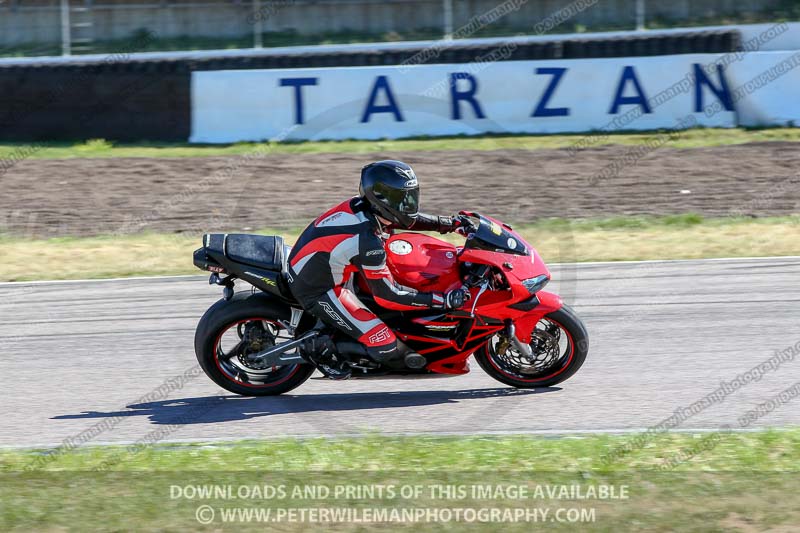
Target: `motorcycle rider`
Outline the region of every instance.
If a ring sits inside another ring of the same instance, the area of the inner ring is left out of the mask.
[[[399,343],[391,329],[361,302],[353,291],[355,274],[360,274],[368,285],[377,304],[391,310],[412,310],[430,308],[446,310],[460,308],[470,296],[463,288],[446,292],[420,292],[397,284],[387,266],[383,240],[395,229],[449,233],[463,224],[461,216],[433,216],[418,212],[419,187],[416,175],[410,165],[394,160],[383,160],[366,165],[361,172],[359,195],[345,201],[321,215],[302,232],[288,258],[290,289],[304,309],[328,325],[363,344],[372,359],[391,368],[423,368],[426,362],[425,358]],[[330,378],[344,379],[350,376],[350,368],[340,360],[335,361],[329,340],[314,346],[319,369]]]

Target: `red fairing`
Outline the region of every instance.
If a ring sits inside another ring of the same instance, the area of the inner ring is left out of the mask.
[[[541,291],[536,294],[540,303],[534,310],[515,319],[516,336],[523,342],[528,344],[531,340],[531,334],[538,321],[547,314],[556,311],[561,308],[563,304],[560,296],[546,291]]]
[[[386,280],[388,283],[395,284],[399,283],[389,268],[387,263],[386,267],[380,270],[364,270],[363,273],[364,278],[370,280]],[[391,300],[383,298],[373,293],[373,297],[377,304],[387,309],[402,311],[418,310],[419,308],[412,305],[408,305]],[[369,287],[366,283],[360,284],[361,288],[371,292]]]
[[[390,237],[386,243],[387,257],[387,264],[394,275],[395,280],[402,285],[414,288],[420,291],[438,291],[445,292],[452,288],[460,286],[458,266],[457,250],[455,246],[430,236],[416,233],[399,233]]]
[[[463,286],[460,265],[466,263],[491,265],[507,280],[508,289],[502,290],[486,290],[478,297],[479,288],[470,288],[472,299],[456,314],[445,313],[424,318],[416,317],[408,321],[415,326],[429,329],[425,335],[414,332],[397,331],[397,338],[415,347],[420,354],[433,359],[426,368],[434,373],[459,374],[469,372],[467,360],[472,353],[505,327],[506,320],[514,322],[517,338],[529,344],[533,329],[544,316],[561,308],[562,302],[558,295],[544,291],[536,292],[538,303],[528,310],[516,309],[512,305],[530,301],[533,297],[522,281],[544,275],[550,277],[549,269],[534,248],[508,226],[489,217],[483,217],[497,225],[497,235],[503,228],[514,239],[525,246],[528,254],[522,255],[476,248],[460,248],[431,236],[417,233],[396,233],[386,241],[387,267],[398,284],[421,291],[445,292]],[[475,321],[470,331],[458,341],[442,332],[464,320],[464,311],[471,311],[476,299]]]
[[[527,256],[504,254],[489,251],[466,249],[460,257],[460,261],[465,261],[496,266],[508,280],[510,290],[485,293],[481,297],[476,311],[482,315],[503,320],[511,319],[514,323],[517,337],[526,344],[530,341],[532,331],[536,324],[543,316],[560,308],[562,304],[560,297],[541,290],[537,295],[541,303],[530,311],[522,311],[511,308],[510,305],[530,299],[531,295],[521,281],[543,275],[550,277],[549,269],[536,251],[517,234],[512,232],[516,239],[524,243],[531,254]],[[477,296],[478,288],[471,289],[473,298]]]

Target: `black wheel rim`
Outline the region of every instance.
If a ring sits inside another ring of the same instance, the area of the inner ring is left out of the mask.
[[[281,384],[293,376],[299,368],[298,364],[280,366],[264,367],[252,360],[248,356],[281,342],[291,340],[291,336],[282,325],[272,320],[254,317],[232,323],[222,330],[217,337],[213,348],[216,366],[225,378],[238,385],[254,388],[268,388]]]
[[[572,360],[574,353],[574,344],[571,334],[563,325],[551,318],[545,317],[537,323],[532,333],[530,345],[533,351],[533,361],[527,358],[509,342],[499,335],[492,336],[487,346],[489,361],[493,367],[501,373],[515,380],[529,382],[543,381],[552,378],[566,370]]]

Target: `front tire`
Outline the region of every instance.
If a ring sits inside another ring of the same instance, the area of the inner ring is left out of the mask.
[[[264,396],[281,394],[292,390],[302,384],[313,374],[315,367],[309,364],[298,364],[267,368],[247,366],[246,359],[236,356],[229,357],[233,349],[239,353],[247,350],[243,343],[249,343],[253,352],[275,343],[279,335],[287,335],[278,321],[288,320],[290,311],[288,307],[275,301],[264,293],[239,292],[230,300],[220,300],[207,310],[197,326],[195,337],[195,349],[197,360],[207,376],[224,389],[243,396]],[[225,342],[233,347],[225,347]],[[282,337],[281,341],[290,340]]]
[[[532,388],[553,386],[564,381],[576,373],[583,364],[588,353],[588,335],[582,321],[569,306],[564,305],[558,310],[546,315],[537,323],[531,343],[536,359],[533,363],[520,354],[500,336],[495,336],[473,354],[483,370],[494,379],[517,388]]]

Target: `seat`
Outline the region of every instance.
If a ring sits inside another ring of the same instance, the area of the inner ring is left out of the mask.
[[[235,262],[274,271],[284,271],[288,248],[284,243],[283,238],[279,236],[266,236],[247,234],[228,234],[225,239],[225,255],[230,259]]]

